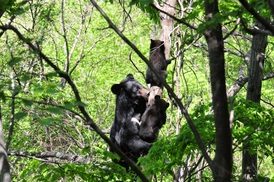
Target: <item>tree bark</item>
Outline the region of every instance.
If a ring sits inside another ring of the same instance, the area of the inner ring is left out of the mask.
[[[6,149],[5,150],[4,138],[2,126],[1,108],[1,106],[0,105],[0,182],[10,182],[11,180],[10,170],[10,166],[8,160]]]
[[[220,23],[216,22],[213,28],[208,28],[204,33],[208,46],[209,59],[210,69],[210,74],[213,104],[215,125],[216,131],[216,151],[214,161],[214,169],[212,169],[214,181],[219,182],[231,181],[232,165],[232,142],[231,131],[229,121],[228,106],[227,101],[225,81],[224,56],[224,46],[221,26]],[[206,21],[212,21],[213,16],[219,12],[218,7],[218,0],[205,0]]]
[[[267,35],[263,34],[257,34],[255,35],[254,35],[252,40],[251,55],[249,71],[248,79],[248,83],[246,99],[253,101],[253,102],[260,103],[261,95],[261,91],[263,75],[264,59],[265,50],[267,45]],[[242,176],[244,181],[248,181],[253,180],[256,178],[257,174],[257,154],[251,154],[249,151],[250,146],[248,140],[243,144],[242,159]],[[261,23],[257,23],[257,28],[258,26],[261,30],[263,27]]]
[[[160,40],[164,41],[165,49],[165,55],[166,59],[169,59],[171,50],[171,34],[173,30],[174,26],[174,19],[171,17],[161,12],[160,13],[160,20],[162,27],[160,35]],[[174,15],[176,11],[175,7],[177,2],[176,0],[163,0],[163,6],[159,8],[161,9],[165,12],[173,16]]]

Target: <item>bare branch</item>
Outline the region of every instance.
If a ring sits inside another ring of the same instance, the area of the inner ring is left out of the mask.
[[[69,54],[70,54],[68,41],[67,34],[66,26],[64,18],[65,10],[65,0],[62,0],[61,7],[61,21],[63,33],[63,37],[65,42],[66,58],[67,58],[66,61],[64,68],[64,72],[68,72],[69,70],[70,58],[69,60],[70,56]]]
[[[239,0],[239,1],[250,14],[254,16],[254,17],[257,21],[261,22],[261,23],[265,28],[265,29],[269,30],[273,35],[274,33],[274,27],[270,24],[268,20],[265,19],[257,13],[257,11],[245,0]]]
[[[6,25],[10,25],[12,23],[16,16],[14,14],[6,23]],[[5,31],[1,31],[3,32],[0,32],[0,37],[3,35]],[[1,14],[1,13],[0,12],[0,14]],[[1,16],[0,15],[0,17],[1,17]]]
[[[273,78],[274,78],[274,72],[271,72],[269,73],[263,77],[263,80],[267,80]]]
[[[75,118],[81,121],[85,120],[85,118],[75,111],[72,110],[60,105],[55,104],[51,102],[45,102],[33,100],[31,100],[24,98],[19,97],[15,97],[15,99],[19,99],[23,101],[31,102],[36,103],[40,105],[47,105],[52,106],[66,110],[73,114],[74,114]],[[5,97],[13,99],[11,98],[13,97],[8,96]]]
[[[235,82],[230,88],[227,92],[227,97],[229,98],[235,96],[240,90],[247,82],[248,81],[248,77],[243,77],[245,78],[238,78]]]
[[[274,107],[274,105],[272,103],[268,102],[263,99],[259,99],[266,104],[270,105],[273,109]]]
[[[6,149],[7,151],[11,142],[14,128],[15,120],[15,97],[19,92],[17,87],[16,89],[15,82],[14,74],[11,70],[10,74],[11,84],[12,93],[11,108],[10,118],[9,131],[8,138],[6,144]]]
[[[236,21],[235,27],[229,32],[225,35],[223,39],[225,40],[227,38],[234,33],[238,26],[240,22],[240,18],[239,17]]]
[[[20,151],[14,150],[8,152],[8,155],[13,156],[17,156],[31,158],[36,158],[43,159],[49,162],[56,162],[56,159],[60,160],[64,160],[71,163],[82,163],[89,164],[91,160],[91,158],[89,157],[84,157],[76,155],[70,154],[66,154],[59,152],[54,151],[46,152],[40,152],[30,153],[26,151]]]
[[[6,150],[4,142],[3,128],[2,125],[2,113],[1,104],[0,107],[0,162],[1,160],[0,169],[0,181],[7,181],[7,182],[11,181],[10,169],[10,165],[9,164]]]
[[[260,29],[258,27],[254,27],[252,30],[252,28],[248,28],[244,21],[242,19],[240,22],[243,27],[244,30],[248,33],[252,35],[261,34],[267,35],[271,35],[272,37],[273,33],[268,30]]]
[[[228,98],[231,97],[235,96],[240,90],[248,81],[248,77],[242,77],[238,78],[235,82],[230,88],[229,90],[228,88],[227,95]],[[263,80],[267,80],[273,78],[274,78],[274,72],[272,72],[268,73],[265,77],[264,75]]]
[[[162,10],[157,7],[153,4],[151,4],[149,5],[158,11],[167,15],[172,18],[176,21],[185,25],[188,27],[189,27],[194,30],[198,30],[196,29],[198,28],[184,21],[182,20],[184,19],[180,19]]]
[[[137,71],[141,74],[142,74],[143,78],[145,78],[145,76],[143,72],[138,69],[138,68],[132,59],[132,51],[130,51],[129,58],[128,57],[129,60]]]

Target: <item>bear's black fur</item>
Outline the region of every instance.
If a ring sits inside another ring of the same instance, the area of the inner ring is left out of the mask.
[[[147,154],[149,149],[151,148],[152,144],[145,141],[141,139],[139,135],[139,131],[140,125],[134,121],[131,120],[124,123],[120,131],[121,140],[120,145],[123,152],[135,162],[137,162],[138,158],[143,155],[145,155]]]
[[[116,95],[116,101],[115,118],[110,131],[110,138],[112,142],[131,158],[136,161],[135,155],[138,157],[143,150],[147,150],[151,147],[148,143],[140,139],[138,135],[138,128],[132,120],[136,116],[140,117],[144,112],[146,108],[146,102],[148,95],[149,91],[144,88],[137,80],[135,80],[132,74],[128,74],[127,77],[118,84],[115,84],[111,87],[111,91]],[[133,155],[134,157],[130,156]]]
[[[165,51],[164,42],[159,40],[152,40],[151,38],[150,51],[150,55],[149,59],[152,64],[156,70],[160,75],[163,79],[165,79],[167,74],[166,72],[167,66],[170,62],[171,61],[167,61],[165,57]],[[161,82],[152,71],[148,66],[145,79],[147,84],[150,84],[150,86],[158,86],[162,88],[163,86]]]
[[[159,95],[156,95],[153,103],[150,104],[152,105],[149,105],[144,113],[141,118],[141,123],[139,131],[139,136],[145,141],[151,143],[155,142],[157,139],[159,131],[166,121],[166,110],[169,106],[169,102],[168,104],[165,100],[161,99]]]

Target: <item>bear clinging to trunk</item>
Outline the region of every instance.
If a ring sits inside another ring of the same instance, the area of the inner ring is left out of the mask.
[[[160,75],[163,79],[165,79],[167,74],[166,72],[167,66],[170,62],[171,61],[167,61],[165,57],[165,51],[164,42],[159,40],[152,40],[151,38],[150,51],[150,55],[149,59],[152,64],[156,70]],[[163,84],[161,82],[152,71],[148,66],[145,79],[147,84],[150,84],[150,86],[158,86],[162,88],[163,86]]]
[[[159,133],[159,131],[166,121],[166,110],[169,106],[169,102],[168,104],[165,100],[161,99],[159,95],[156,95],[153,102],[149,105],[143,115],[142,115],[140,128],[139,131],[139,135],[141,138],[142,139],[147,142],[152,143],[156,141]]]
[[[141,139],[138,135],[139,126],[135,125],[135,123],[131,120],[138,115],[137,120],[144,112],[146,108],[146,104],[149,92],[149,91],[144,88],[137,80],[135,80],[132,74],[128,74],[127,77],[118,84],[112,85],[111,90],[116,96],[116,101],[115,118],[110,131],[110,138],[112,142],[131,158],[135,161],[140,156],[143,151],[147,152],[151,145]],[[119,163],[123,165],[123,160]]]

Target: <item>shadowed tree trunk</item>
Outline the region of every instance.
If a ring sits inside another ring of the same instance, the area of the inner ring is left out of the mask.
[[[11,181],[10,166],[8,160],[7,152],[5,146],[3,130],[2,124],[1,105],[0,106],[0,182],[9,182]],[[2,2],[1,0],[0,11],[0,19],[4,13],[7,10],[5,9],[11,7],[14,2],[13,0]],[[0,34],[0,38],[2,36],[4,31]]]
[[[0,182],[10,182],[11,180],[10,172],[10,168],[7,155],[6,148],[5,150],[4,138],[2,126],[1,108],[1,106],[0,105]]]
[[[208,47],[210,70],[210,74],[213,103],[215,125],[216,131],[216,151],[214,161],[214,169],[212,169],[215,182],[222,182],[231,181],[232,163],[232,144],[231,131],[229,121],[228,106],[227,101],[225,81],[224,56],[224,46],[221,25],[216,22],[216,25],[209,28],[204,32]],[[206,21],[212,21],[213,16],[219,12],[218,7],[218,0],[205,0]]]
[[[267,35],[263,34],[255,34],[257,35],[253,35],[251,51],[250,66],[249,68],[248,83],[246,99],[250,100],[254,102],[260,103],[261,95],[261,91],[263,75],[264,59],[265,50],[267,45]],[[242,159],[242,172],[243,180],[246,181],[254,180],[256,178],[257,174],[257,154],[251,154],[249,151],[249,142],[248,140],[243,144]],[[259,23],[256,25],[261,29],[263,28],[261,24]]]

